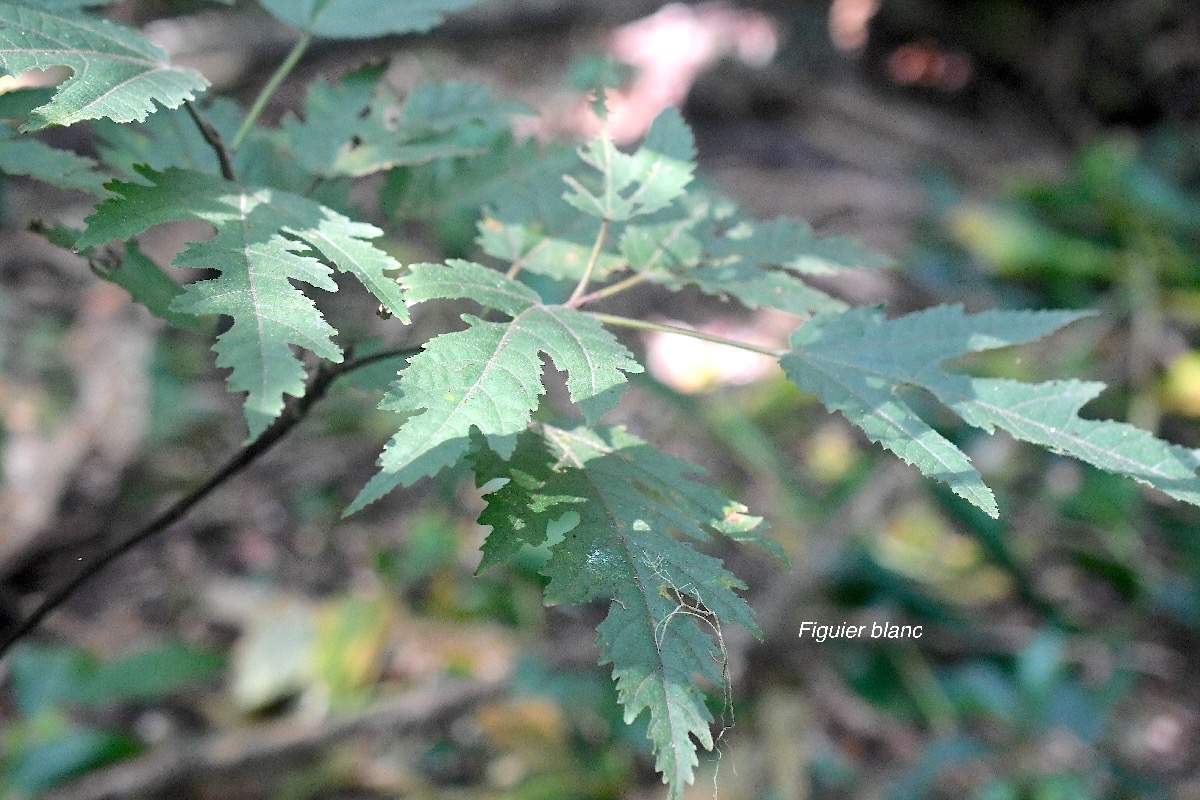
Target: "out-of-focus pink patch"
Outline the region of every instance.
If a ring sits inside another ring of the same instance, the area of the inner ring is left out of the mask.
[[[749,384],[765,377],[777,369],[777,360],[768,356],[722,344],[705,341],[674,333],[650,332],[645,335],[648,369],[656,379],[680,392],[689,394],[710,391],[723,387]],[[748,322],[717,319],[698,326],[675,322],[667,324],[760,346],[779,348],[785,344],[786,330],[795,325],[794,317],[763,312]]]
[[[654,118],[667,106],[680,106],[700,73],[723,58],[734,57],[754,67],[765,66],[775,57],[780,41],[779,27],[775,20],[762,12],[736,8],[724,2],[714,1],[691,6],[675,3],[666,6],[654,14],[616,29],[609,38],[608,55],[634,67],[637,73],[632,84],[623,90],[608,90],[608,130],[616,143],[625,144],[641,138],[648,130]],[[539,135],[548,135],[564,128],[576,136],[591,137],[600,132],[601,124],[585,99],[580,99],[565,121],[542,123],[545,128],[535,132]]]

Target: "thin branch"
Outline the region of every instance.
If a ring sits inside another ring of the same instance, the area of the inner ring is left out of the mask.
[[[311,379],[304,395],[288,405],[281,414],[257,439],[246,445],[201,485],[174,503],[157,517],[130,535],[112,544],[89,562],[74,576],[44,599],[39,606],[0,641],[0,658],[4,657],[14,644],[28,634],[86,583],[110,564],[143,542],[165,531],[216,489],[266,453],[304,419],[314,404],[319,401],[338,378],[350,372],[386,359],[420,352],[410,348],[384,350],[339,364],[324,362]]]
[[[724,345],[765,355],[778,359],[787,353],[784,351],[676,326],[648,322],[641,320],[593,312],[584,312],[602,323],[629,328],[659,332],[676,334]]]
[[[260,92],[252,106],[246,118],[232,140],[231,146],[234,151],[239,149],[265,107],[270,98],[294,68],[308,47],[314,37],[310,31],[305,33],[292,49],[285,59]]]
[[[606,239],[609,227],[609,219],[604,219],[602,223],[584,272],[567,302],[569,306],[576,304],[579,298],[583,296],[590,281]]]
[[[577,308],[583,305],[618,294],[650,279],[648,273],[637,273],[613,284],[601,288],[593,292],[579,296],[565,305]]]
[[[216,154],[219,162],[222,175],[228,181],[237,182],[237,177],[233,167],[232,157],[219,131],[205,118],[199,112],[191,101],[184,101],[184,107],[198,128],[205,141],[210,145]]]

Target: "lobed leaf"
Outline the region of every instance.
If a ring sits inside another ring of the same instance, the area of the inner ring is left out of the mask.
[[[406,0],[402,2],[380,3],[376,0],[260,0],[261,4],[278,18],[298,28],[322,37],[335,38],[370,38],[388,35],[425,32],[440,24],[446,14],[464,9],[476,4],[480,0]]]
[[[656,752],[656,764],[675,799],[693,779],[698,745],[712,750],[711,717],[697,678],[721,686],[723,655],[718,634],[725,624],[739,624],[759,636],[751,611],[735,590],[746,587],[716,559],[700,553],[675,533],[704,542],[746,509],[687,477],[698,468],[654,450],[620,428],[564,430],[546,426],[543,436],[525,433],[508,461],[481,447],[474,457],[478,484],[502,477],[509,482],[484,498],[489,502],[479,521],[491,526],[480,571],[511,557],[524,545],[544,543],[548,525],[560,522],[564,514],[576,514],[578,521],[553,548],[543,572],[548,576],[547,602],[583,603],[598,599],[611,601],[608,615],[597,631],[602,663],[611,663],[627,724],[649,711],[648,735]],[[757,525],[756,518],[745,518],[744,532]]]
[[[579,150],[579,156],[599,173],[600,183],[599,187],[587,187],[582,181],[571,176],[565,178],[570,188],[563,198],[571,205],[588,214],[611,221],[624,221],[637,216],[652,214],[667,207],[686,190],[695,170],[695,147],[692,133],[675,107],[668,107],[656,117],[643,143],[634,154],[625,154],[618,150],[610,135],[606,131]]]
[[[165,52],[135,31],[105,19],[73,13],[75,8],[91,3],[54,3],[54,10],[22,3],[0,1],[0,70],[16,76],[28,70],[67,66],[73,73],[54,94],[52,101],[35,109],[21,130],[35,130],[54,125],[69,125],[84,120],[106,118],[119,122],[142,120],[156,109],[156,103],[173,109],[209,86],[207,79],[194,70],[171,65]]]
[[[1125,475],[1183,501],[1200,505],[1200,454],[1171,444],[1133,426],[1113,421],[1085,420],[1077,412],[1104,387],[1100,384],[1069,381],[1028,384],[1010,380],[982,379],[943,371],[943,362],[967,353],[1018,344],[1037,339],[1085,315],[1077,312],[1027,312],[993,311],[967,316],[960,307],[938,307],[887,321],[877,308],[863,308],[815,317],[793,334],[792,351],[780,360],[790,380],[815,395],[831,410],[841,412],[875,440],[991,515],[998,516],[994,498],[964,453],[926,424],[898,394],[903,385],[924,388],[969,424],[991,432],[998,426],[1017,438],[1075,457],[1107,471]]]
[[[96,163],[90,159],[71,152],[54,148],[38,140],[30,138],[14,138],[15,132],[12,127],[0,122],[0,172],[11,175],[23,175],[65,189],[79,191],[101,197],[107,194],[104,185],[106,178],[96,170]]]
[[[542,393],[542,352],[567,374],[567,386],[572,400],[580,405],[586,419],[595,421],[615,404],[623,390],[627,374],[643,371],[624,346],[593,318],[567,307],[543,305],[532,289],[493,270],[470,262],[452,261],[445,265],[415,264],[403,281],[409,303],[445,298],[467,298],[511,317],[509,322],[488,322],[467,315],[468,329],[435,337],[414,357],[379,407],[410,415],[380,456],[381,472],[371,480],[346,513],[352,513],[397,487],[431,475],[459,461],[468,449],[470,433],[476,429],[494,449],[510,453],[514,436],[527,427]]]
[[[334,87],[320,81],[313,85],[306,102],[303,122],[293,116],[285,120],[283,129],[288,148],[311,174],[322,176],[340,175],[358,177],[398,167],[424,164],[439,159],[480,154],[479,145],[463,133],[479,126],[493,128],[507,126],[510,115],[530,112],[524,105],[496,98],[486,86],[459,82],[419,85],[402,105],[397,106],[389,94],[378,89],[384,69],[370,66],[349,75]]]
[[[337,332],[326,323],[311,300],[291,282],[295,281],[336,292],[330,268],[315,256],[321,256],[341,271],[353,274],[388,307],[407,319],[400,288],[386,273],[400,265],[368,242],[382,233],[373,226],[351,220],[311,200],[272,189],[243,187],[206,174],[175,169],[159,173],[143,168],[143,183],[113,182],[108,188],[118,195],[97,207],[77,245],[82,249],[116,239],[127,240],[154,224],[190,218],[207,221],[217,229],[215,238],[188,246],[175,260],[175,265],[218,270],[220,277],[190,284],[170,308],[195,315],[220,314],[232,317],[233,325],[216,341],[217,365],[232,368],[228,384],[234,392],[246,392],[245,413],[252,438],[260,434],[283,409],[284,395],[302,396],[306,372],[290,346],[300,346],[328,360],[340,361],[343,353],[331,339]]]

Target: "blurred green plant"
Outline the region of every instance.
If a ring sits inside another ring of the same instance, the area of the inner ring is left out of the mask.
[[[12,699],[20,716],[3,734],[4,751],[0,771],[0,791],[7,797],[29,797],[88,770],[139,752],[144,744],[126,732],[112,730],[75,719],[77,710],[90,710],[125,702],[152,702],[220,675],[226,659],[218,652],[172,643],[138,651],[116,659],[102,660],[77,647],[24,644],[14,650],[10,661]]]

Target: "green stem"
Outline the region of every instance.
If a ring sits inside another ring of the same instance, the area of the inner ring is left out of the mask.
[[[576,298],[565,305],[572,307],[577,307],[609,297],[627,290],[650,279],[647,273],[637,273],[613,284],[601,288],[595,291]]]
[[[590,316],[605,324],[642,330],[676,334],[745,350],[769,356],[777,359],[785,355],[786,351],[779,350],[701,332],[680,327],[648,322],[641,320],[593,312],[586,312]]]
[[[566,304],[572,307],[578,304],[579,298],[582,297],[590,281],[607,236],[610,220],[604,219],[602,223],[595,243],[584,272]]]
[[[294,68],[310,44],[313,38],[312,32],[306,32],[291,50],[283,62],[260,92],[250,110],[245,120],[235,135],[230,146],[235,151],[239,148],[251,130],[270,98]]]

